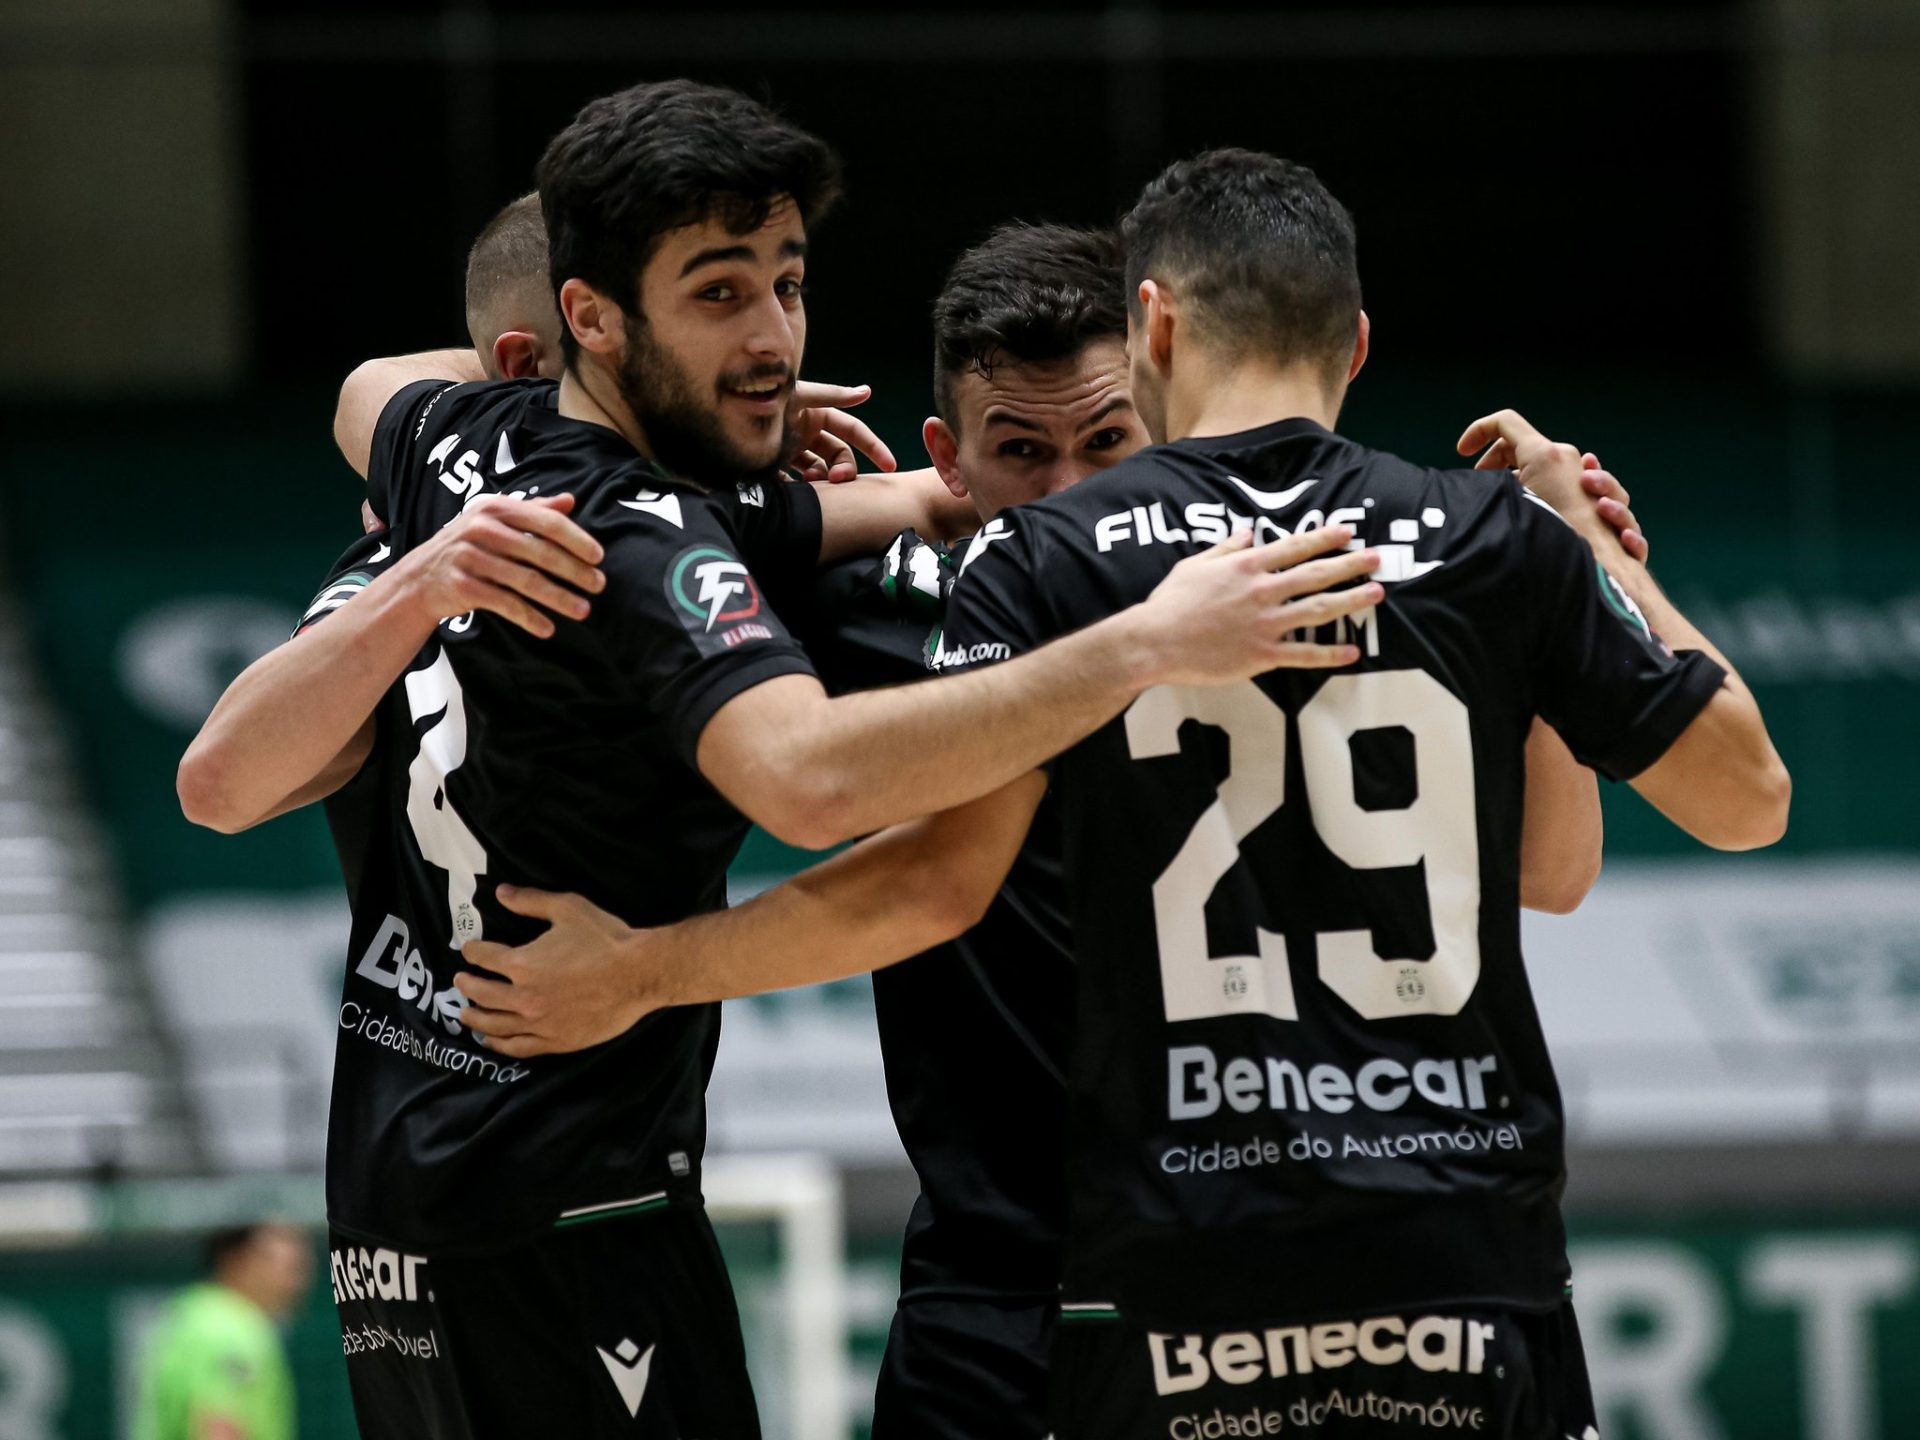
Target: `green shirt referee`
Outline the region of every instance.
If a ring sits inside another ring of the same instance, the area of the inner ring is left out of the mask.
[[[156,1326],[144,1354],[134,1440],[294,1440],[295,1406],[292,1381],[278,1327],[297,1307],[312,1277],[310,1239],[296,1227],[272,1222],[216,1231],[208,1243],[211,1278],[182,1292]]]

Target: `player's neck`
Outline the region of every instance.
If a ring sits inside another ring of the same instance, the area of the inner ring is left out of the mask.
[[[1255,363],[1196,370],[1189,383],[1171,385],[1167,398],[1168,439],[1231,435],[1288,419],[1307,418],[1332,431],[1338,418],[1340,396],[1329,396],[1319,372],[1306,366],[1280,368]]]
[[[580,371],[570,368],[561,377],[557,401],[557,412],[563,417],[601,426],[616,431],[642,454],[651,458],[652,453],[642,428],[620,396],[610,376],[587,368]]]

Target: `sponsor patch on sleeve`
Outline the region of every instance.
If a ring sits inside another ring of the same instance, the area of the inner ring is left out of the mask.
[[[703,655],[723,653],[748,643],[775,638],[760,592],[746,565],[727,550],[708,543],[680,550],[666,568],[665,591],[669,606]]]

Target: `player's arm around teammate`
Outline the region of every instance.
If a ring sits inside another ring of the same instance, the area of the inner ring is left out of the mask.
[[[601,545],[569,519],[574,497],[563,495],[524,501],[488,496],[429,541],[400,559],[328,625],[297,635],[250,665],[223,694],[180,762],[176,785],[184,814],[192,822],[231,834],[330,794],[360,769],[373,743],[374,709],[444,619],[484,609],[540,638],[554,633],[554,616],[577,620],[589,614],[589,596],[605,589]]]

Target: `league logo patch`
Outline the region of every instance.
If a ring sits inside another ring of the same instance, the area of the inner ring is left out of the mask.
[[[772,629],[757,620],[762,611],[762,597],[746,566],[727,551],[711,546],[697,546],[681,552],[669,565],[664,589],[676,614],[703,653],[716,653],[749,641],[774,638]]]
[[[1656,640],[1645,614],[1621,584],[1600,564],[1596,562],[1602,596],[1607,605],[1623,622],[1640,631],[1643,637],[1650,641]]]

